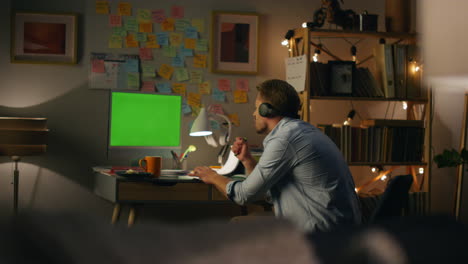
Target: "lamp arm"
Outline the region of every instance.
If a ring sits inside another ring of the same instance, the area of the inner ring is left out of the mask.
[[[225,119],[225,120],[228,124],[228,132],[226,140],[226,144],[228,145],[229,144],[232,130],[232,127],[231,122],[227,116],[217,113],[216,114],[216,115],[221,117]]]

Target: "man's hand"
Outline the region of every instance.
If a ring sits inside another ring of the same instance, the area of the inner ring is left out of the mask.
[[[208,167],[204,166],[199,166],[201,167],[197,167],[187,175],[199,177],[204,183],[210,184],[214,184],[216,180],[217,177],[223,177],[215,172],[215,171]]]
[[[247,143],[247,139],[242,137],[236,137],[236,138],[232,146],[231,145],[231,149],[236,157],[242,162],[246,160],[246,158],[250,158],[251,156],[249,148]]]

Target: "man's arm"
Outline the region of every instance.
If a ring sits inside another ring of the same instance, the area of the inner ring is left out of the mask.
[[[218,174],[210,168],[208,167],[196,167],[189,175],[198,177],[205,183],[214,185],[223,195],[227,197],[226,188],[226,186],[231,180],[228,178]]]
[[[233,144],[231,149],[239,160],[240,160],[245,168],[246,172],[246,175],[249,175],[254,169],[257,164],[257,162],[253,157],[250,152],[247,142],[247,138],[237,137],[234,143]]]

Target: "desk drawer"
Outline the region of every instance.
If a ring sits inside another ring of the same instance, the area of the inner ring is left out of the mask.
[[[150,200],[159,201],[180,201],[184,200],[197,201],[206,201],[210,199],[209,185],[202,183],[179,183],[172,186],[161,186],[146,182],[119,182],[118,187],[118,201],[146,201]]]
[[[221,192],[216,189],[217,188],[213,186],[212,189],[212,200],[219,201],[225,201],[229,200],[228,198],[224,196]]]

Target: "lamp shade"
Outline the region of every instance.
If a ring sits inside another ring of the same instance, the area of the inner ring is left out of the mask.
[[[47,118],[33,118],[11,117],[0,117],[0,156],[21,156],[38,155],[44,153],[46,150],[47,138],[48,130],[46,124]]]
[[[208,115],[205,108],[203,106],[200,111],[199,115],[197,117],[194,121],[190,131],[190,136],[207,136],[212,134],[213,133],[210,128],[208,117]]]

